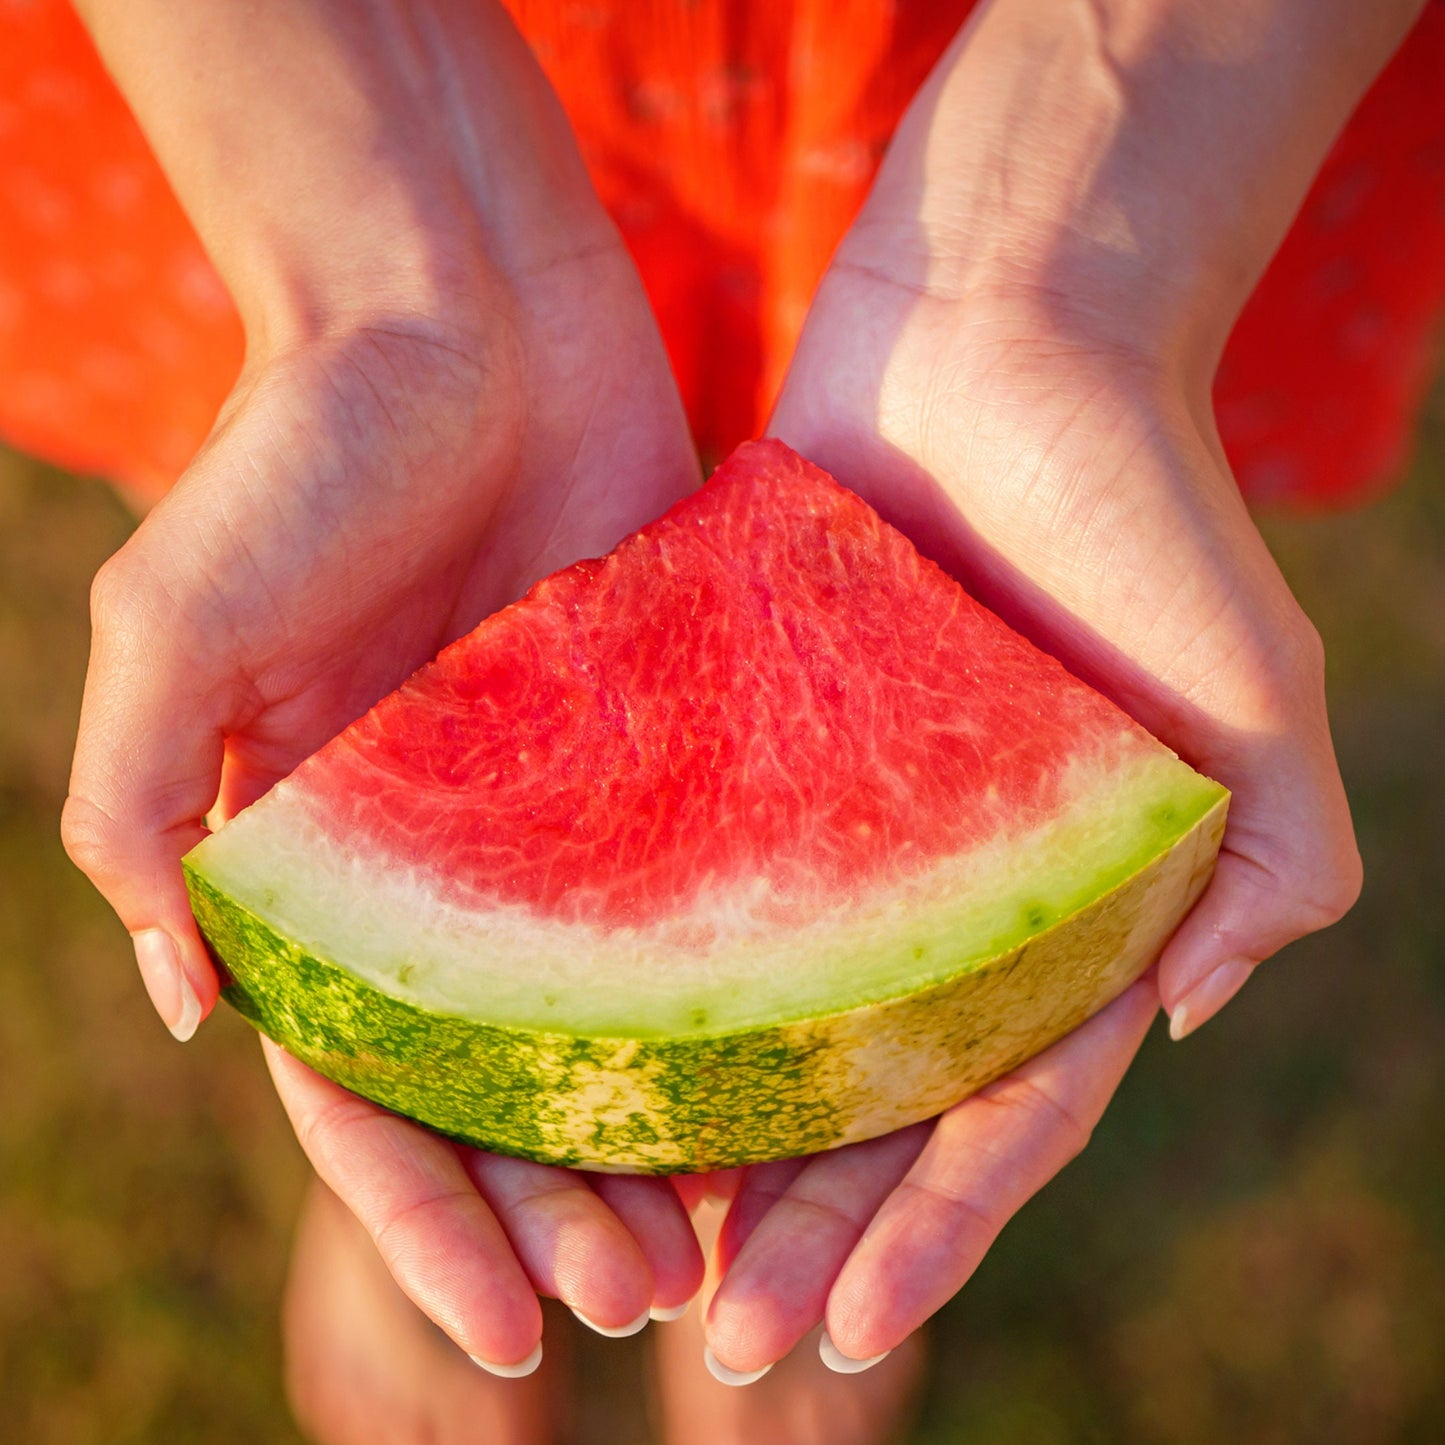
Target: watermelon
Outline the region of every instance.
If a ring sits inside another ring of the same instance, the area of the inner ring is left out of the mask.
[[[466,1143],[565,1165],[643,1172],[694,1171],[811,1152],[878,1135],[932,1115],[1031,1056],[1116,996],[1147,967],[1210,877],[1228,796],[976,602],[857,497],[775,440],[743,445],[702,488],[608,554],[556,573],[456,643],[186,857],[195,915],[228,980],[224,997],[297,1057],[355,1091]]]

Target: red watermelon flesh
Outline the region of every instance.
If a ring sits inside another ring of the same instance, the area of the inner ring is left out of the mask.
[[[899,880],[977,845],[1035,829],[1064,804],[1060,757],[1113,766],[1127,752],[1155,756],[1159,746],[1118,710],[972,600],[851,493],[775,441],[741,449],[702,492],[604,558],[561,572],[450,650],[345,734],[307,773],[315,825],[338,843],[363,837],[384,857],[411,863],[419,835],[428,841],[416,863],[457,907],[517,904],[560,922],[606,928],[650,926],[685,913],[702,897],[767,879],[766,921],[778,926],[801,923],[836,905],[839,895]]]
[[[607,556],[558,572],[455,644],[187,859],[198,917],[235,982],[227,994],[268,1031],[335,1078],[463,1138],[544,1158],[630,1168],[702,1167],[824,1146],[924,1116],[1075,1024],[1140,973],[1206,880],[1223,825],[1224,790],[1194,773],[1117,709],[986,611],[850,492],[776,441],[743,446],[705,486]],[[444,1065],[462,1057],[484,1068],[481,1082]],[[715,1139],[720,1102],[733,1133]]]

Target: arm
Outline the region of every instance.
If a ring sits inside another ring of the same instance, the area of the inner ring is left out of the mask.
[[[270,0],[207,0],[179,7],[160,0],[78,0],[78,10],[241,311],[249,342],[274,352],[328,328],[407,317],[434,322],[447,315],[468,326],[495,324],[506,303],[506,272],[615,242],[550,89],[501,7],[495,3],[314,0],[289,5]]]
[[[1235,794],[1216,879],[1148,978],[1055,1049],[943,1115],[931,1129],[814,1161],[753,1171],[734,1204],[723,1242],[731,1266],[707,1316],[711,1347],[730,1368],[749,1371],[777,1358],[822,1317],[842,1354],[862,1361],[893,1347],[961,1287],[1008,1218],[1084,1145],[1162,1000],[1177,1038],[1208,1019],[1270,953],[1341,916],[1359,891],[1360,866],[1328,730],[1319,639],[1294,602],[1240,501],[1212,423],[1210,380],[1235,316],[1284,232],[1330,142],[1419,9],[1419,4],[1363,7],[1339,0],[995,0],[965,29],[907,115],[865,208],[822,284],[771,427],[864,494],[997,609]]]
[[[591,190],[559,109],[507,16],[496,5],[340,0],[214,0],[179,7],[157,0],[85,0],[83,14],[239,305],[248,338],[245,370],[194,465],[96,579],[94,638],[64,831],[67,847],[133,933],[142,974],[165,1021],[186,1037],[217,999],[217,980],[191,918],[178,860],[204,833],[206,816],[243,807],[447,643],[555,566],[602,551],[696,483],[684,418],[636,275]],[[685,1216],[665,1181],[610,1181],[595,1191],[577,1175],[457,1148],[326,1083],[276,1049],[267,1052],[278,1089],[315,1168],[368,1228],[400,1284],[468,1353],[505,1368],[530,1355],[541,1327],[536,1292],[554,1295],[610,1327],[691,1296],[702,1266]]]

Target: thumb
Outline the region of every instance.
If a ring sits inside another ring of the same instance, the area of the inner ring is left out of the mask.
[[[1328,735],[1321,678],[1316,702],[1294,726],[1273,740],[1253,742],[1226,765],[1205,768],[1233,789],[1230,823],[1213,878],[1202,898],[1166,947],[1159,962],[1160,992],[1174,1040],[1180,1040],[1214,1016],[1240,989],[1259,963],[1299,938],[1336,922],[1353,905],[1361,889],[1361,865],[1345,794]],[[1300,689],[1306,704],[1312,688]]]
[[[226,727],[235,710],[236,689],[215,684],[215,645],[200,638],[201,601],[179,565],[152,562],[163,551],[147,544],[148,523],[101,569],[91,590],[92,643],[69,793],[61,819],[62,839],[70,857],[104,895],[131,934],[145,987],[161,1019],[178,1039],[187,1040],[216,1003],[220,982],[193,919],[180,865],[181,857],[207,834],[203,818],[217,796]]]

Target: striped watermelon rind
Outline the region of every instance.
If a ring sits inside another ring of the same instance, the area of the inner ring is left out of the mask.
[[[1026,912],[1014,938],[936,981],[814,1016],[691,1035],[623,1036],[504,1025],[411,1003],[285,935],[205,875],[204,857],[187,859],[186,876],[198,922],[231,979],[225,995],[256,1026],[320,1073],[466,1144],[564,1165],[647,1173],[701,1171],[822,1150],[878,1135],[931,1116],[1031,1057],[1102,1007],[1143,973],[1208,882],[1223,833],[1228,794],[1177,763],[1142,848],[1090,902],[1042,930]],[[967,956],[974,942],[951,936],[946,921],[900,940],[921,957]]]

